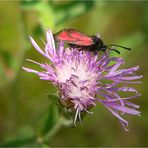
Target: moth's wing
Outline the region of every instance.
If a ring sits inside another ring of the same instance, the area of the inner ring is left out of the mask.
[[[85,46],[89,46],[93,44],[93,40],[92,40],[91,36],[85,35],[85,34],[80,32],[73,29],[64,29],[60,31],[55,34],[54,35],[55,39],[58,40],[66,42],[70,44],[73,44]]]

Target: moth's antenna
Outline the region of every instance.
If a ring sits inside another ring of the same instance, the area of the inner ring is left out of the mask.
[[[112,50],[119,54],[121,53],[117,50],[113,48],[110,48],[107,46],[109,50]]]
[[[122,48],[127,50],[131,50],[132,49],[124,46],[113,44],[111,44],[106,46],[114,46]]]
[[[118,53],[119,54],[121,53],[119,51],[115,49],[110,49]]]

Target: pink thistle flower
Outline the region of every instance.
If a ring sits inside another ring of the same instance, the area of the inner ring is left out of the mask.
[[[22,67],[25,71],[34,73],[38,75],[42,80],[46,80],[51,82],[58,87],[60,96],[60,102],[65,108],[70,109],[75,112],[74,125],[78,117],[81,122],[81,113],[86,112],[92,114],[89,109],[96,105],[97,101],[98,102],[102,103],[114,116],[118,118],[125,130],[127,131],[128,123],[122,116],[125,114],[140,115],[140,112],[138,110],[139,106],[128,101],[141,95],[134,88],[126,86],[129,84],[142,83],[139,81],[134,81],[142,77],[142,75],[138,76],[134,74],[139,68],[138,66],[126,69],[117,69],[124,63],[123,58],[109,57],[109,53],[105,54],[101,56],[97,55],[93,55],[91,52],[83,51],[79,51],[75,49],[64,48],[64,43],[60,42],[56,50],[54,39],[51,30],[48,30],[46,33],[47,42],[43,51],[33,39],[31,36],[30,39],[35,49],[50,61],[50,63],[39,63],[32,60],[27,60],[39,65],[43,70],[39,71],[28,68]],[[128,97],[124,98],[120,97],[119,92],[133,92],[135,95]]]

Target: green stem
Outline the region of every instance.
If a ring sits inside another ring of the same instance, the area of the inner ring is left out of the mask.
[[[66,120],[62,115],[58,120],[57,122],[53,128],[53,129],[46,133],[43,138],[43,141],[46,142],[50,141],[56,134],[61,128],[64,124],[64,126],[69,126],[74,122],[71,120]]]

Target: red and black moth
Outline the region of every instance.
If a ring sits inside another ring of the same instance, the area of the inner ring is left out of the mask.
[[[54,37],[56,41],[63,41],[67,43],[71,48],[77,48],[79,50],[86,50],[96,53],[100,51],[104,51],[104,53],[107,49],[112,50],[118,53],[119,55],[120,53],[117,49],[116,51],[115,47],[125,48],[123,49],[131,50],[131,48],[126,47],[119,45],[112,44],[110,45],[105,45],[100,37],[93,35],[90,36],[76,30],[71,28],[67,29],[64,29],[54,34]]]

